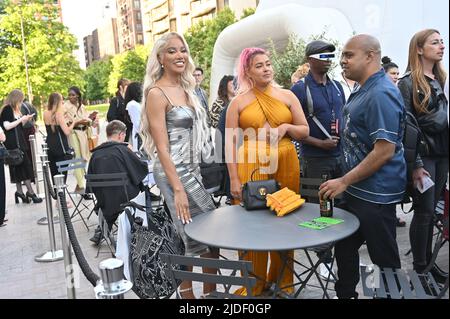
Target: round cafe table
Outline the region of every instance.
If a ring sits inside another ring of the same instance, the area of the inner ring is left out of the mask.
[[[214,247],[232,250],[251,251],[278,251],[286,266],[286,252],[290,250],[304,249],[311,264],[306,279],[300,282],[300,287],[295,294],[296,297],[306,285],[312,275],[316,274],[320,285],[324,292],[324,296],[328,297],[326,290],[328,285],[323,284],[317,272],[317,268],[322,261],[313,262],[306,248],[328,245],[326,249],[331,251],[334,243],[351,235],[359,229],[359,220],[352,214],[345,210],[334,207],[333,218],[342,219],[343,223],[320,230],[306,228],[298,225],[304,222],[311,221],[320,216],[319,204],[306,203],[295,211],[283,217],[279,217],[268,209],[249,211],[240,206],[227,206],[219,208],[211,212],[196,216],[191,223],[185,226],[185,233],[194,240]],[[281,290],[277,282],[275,291]]]
[[[315,230],[299,226],[299,224],[320,217],[319,204],[306,203],[295,211],[283,217],[279,217],[268,209],[262,210],[248,211],[240,206],[228,206],[219,208],[211,212],[197,216],[192,223],[185,226],[185,231],[188,236],[199,242],[215,247],[233,250],[272,251],[294,250],[314,247],[338,241],[352,235],[359,227],[359,221],[354,215],[344,210],[334,207],[333,218],[342,219],[343,223],[320,230]]]

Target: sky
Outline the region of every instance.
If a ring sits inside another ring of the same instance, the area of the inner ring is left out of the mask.
[[[101,23],[104,16],[115,16],[116,9],[115,8],[115,0],[61,0],[62,8],[63,23],[68,27],[70,32],[77,37],[78,41],[79,50],[74,52],[83,70],[85,67],[85,60],[83,40],[84,37],[92,33]],[[110,9],[104,9],[109,4]]]

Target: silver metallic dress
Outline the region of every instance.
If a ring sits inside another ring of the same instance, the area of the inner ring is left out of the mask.
[[[214,203],[202,184],[199,164],[193,147],[193,128],[195,116],[194,110],[187,106],[175,106],[166,115],[166,124],[168,133],[170,153],[171,158],[176,168],[177,173],[186,192],[188,198],[190,214],[192,218],[200,214],[211,211],[215,209]],[[177,229],[184,242],[186,250],[186,255],[191,256],[204,254],[209,251],[208,246],[195,241],[188,237],[184,231],[184,226],[180,220],[178,220],[174,203],[174,192],[167,178],[159,159],[155,159],[153,171],[155,180],[165,200]]]

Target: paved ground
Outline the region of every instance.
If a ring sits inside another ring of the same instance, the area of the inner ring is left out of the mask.
[[[38,220],[46,215],[45,201],[40,204],[14,204],[14,197],[15,187],[8,183],[7,190],[7,208],[8,226],[0,228],[0,299],[60,299],[67,298],[63,261],[48,263],[39,263],[35,261],[34,257],[49,250],[49,242],[48,227],[36,224]],[[106,246],[102,246],[100,254],[96,259],[97,248],[93,246],[89,239],[93,234],[95,227],[90,227],[89,232],[81,221],[76,221],[74,225],[80,244],[87,259],[94,272],[98,273],[98,265],[102,260],[110,257]],[[410,248],[408,233],[408,227],[397,229],[398,240],[403,268],[411,269],[412,257],[404,255]],[[93,288],[81,273],[78,289],[76,289],[76,297],[84,299],[95,298]],[[318,289],[308,288],[302,293],[301,298],[319,298]],[[439,258],[439,262],[448,272],[448,248],[441,250],[442,254]],[[361,262],[367,264],[371,263],[364,246],[361,250]],[[59,250],[61,245],[59,224],[55,225],[57,246]],[[74,177],[70,175],[68,181],[70,190],[74,189]],[[231,251],[222,251],[222,254],[228,257],[234,257],[235,253]],[[201,293],[200,286],[195,284],[195,292],[198,297]],[[412,215],[402,215],[409,225]],[[138,298],[131,292],[126,295],[126,298]],[[96,224],[95,218],[91,217],[88,224]],[[303,261],[307,259],[296,253],[298,258]],[[8,170],[6,166],[6,181],[9,181]],[[88,212],[83,213],[86,217]],[[359,284],[358,289],[362,290]],[[74,255],[72,260],[76,260]]]

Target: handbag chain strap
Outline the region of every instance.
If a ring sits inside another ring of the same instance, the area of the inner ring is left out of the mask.
[[[19,148],[20,150],[20,145],[18,136],[17,127],[17,126],[14,128],[16,140],[18,150]]]
[[[63,150],[64,154],[66,154],[66,150],[64,145],[62,139],[60,132],[60,129],[59,131],[57,126],[56,130],[57,129],[58,136],[60,141],[61,146]]]

